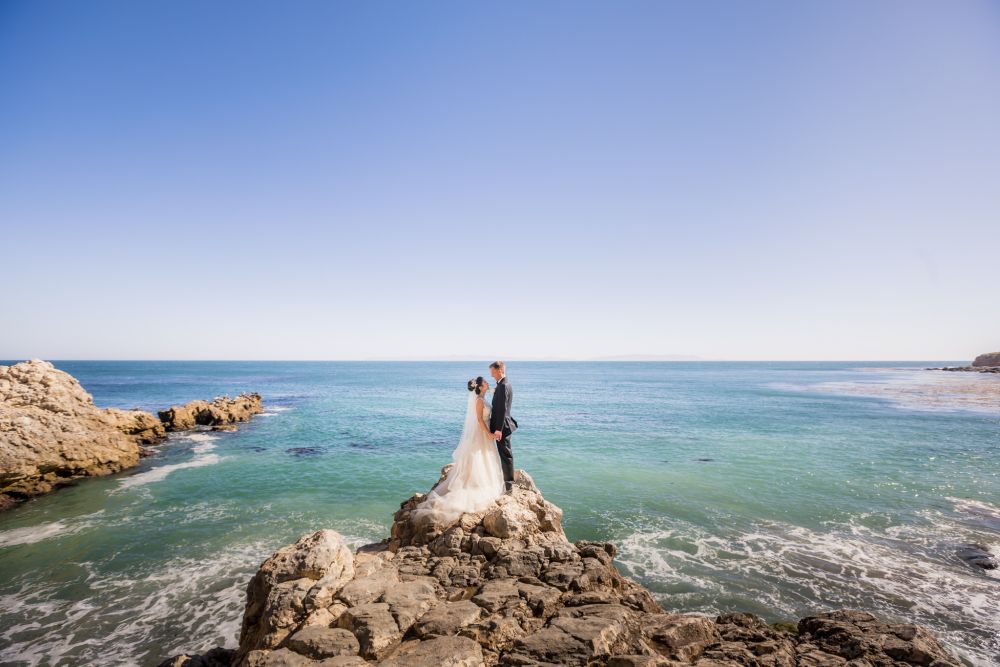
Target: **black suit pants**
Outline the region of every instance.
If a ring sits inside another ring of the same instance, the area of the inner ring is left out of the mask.
[[[512,451],[511,446],[510,435],[508,434],[499,439],[496,443],[501,462],[502,469],[505,482],[508,488],[511,486],[514,480],[514,468]]]

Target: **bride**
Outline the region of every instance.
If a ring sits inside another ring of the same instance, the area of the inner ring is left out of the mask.
[[[414,510],[416,516],[443,523],[455,520],[463,513],[472,513],[484,510],[505,491],[504,478],[496,443],[488,427],[491,408],[485,397],[491,385],[481,376],[468,382],[469,396],[461,438],[453,454],[453,464],[445,479],[437,484]]]

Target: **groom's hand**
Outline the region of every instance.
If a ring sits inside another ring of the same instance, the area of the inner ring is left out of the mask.
[[[502,437],[502,432],[498,430],[493,433],[493,436],[495,440],[499,441]]]

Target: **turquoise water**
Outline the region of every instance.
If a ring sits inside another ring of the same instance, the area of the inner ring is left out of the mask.
[[[743,609],[775,622],[845,605],[927,625],[972,665],[1000,663],[1000,575],[971,569],[954,555],[957,545],[973,540],[1000,552],[1000,405],[993,394],[1000,377],[914,370],[943,363],[511,363],[515,415],[522,427],[513,439],[516,466],[529,470],[548,499],[563,508],[569,539],[609,539],[619,544],[622,569],[652,589],[668,609],[714,613]],[[457,444],[469,377],[485,372],[485,365],[460,362],[66,362],[54,363],[78,378],[100,406],[156,408],[224,393],[260,391],[268,411],[234,433],[195,433],[173,437],[135,470],[79,483],[0,515],[0,663],[17,665],[152,664],[171,653],[235,644],[247,579],[273,550],[319,527],[335,528],[358,544],[383,538],[401,499],[429,487]]]

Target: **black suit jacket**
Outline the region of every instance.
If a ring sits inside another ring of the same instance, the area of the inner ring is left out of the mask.
[[[511,417],[510,413],[513,391],[508,379],[504,377],[497,384],[492,400],[490,422],[490,432],[501,431],[503,437],[507,437],[517,429],[517,422]]]

